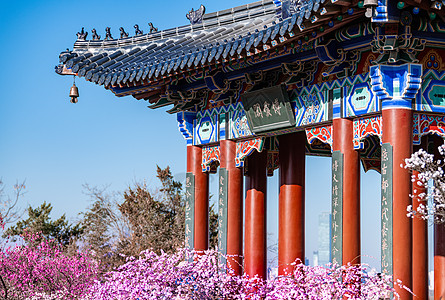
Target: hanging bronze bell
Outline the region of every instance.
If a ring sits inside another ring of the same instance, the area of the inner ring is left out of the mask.
[[[70,102],[73,103],[77,103],[78,101],[79,94],[77,86],[73,83],[73,85],[70,90],[70,94],[69,95],[71,98]]]

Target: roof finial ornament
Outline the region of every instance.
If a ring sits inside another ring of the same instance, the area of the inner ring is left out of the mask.
[[[113,38],[110,31],[110,27],[106,27],[105,31],[106,31],[105,41],[106,40],[112,40]]]
[[[84,31],[84,27],[83,26],[81,31],[77,33],[77,39],[81,41],[85,41],[88,34],[89,33]]]
[[[158,28],[154,27],[154,26],[150,21],[148,24],[150,28],[150,33],[153,33],[158,31]]]
[[[121,27],[119,28],[120,32],[120,38],[127,38],[129,35],[127,32],[126,33],[123,27]]]
[[[135,34],[136,36],[144,34],[143,33],[143,31],[139,29],[139,25],[137,24],[134,25],[135,30]]]
[[[192,25],[198,24],[202,23],[203,17],[203,16],[205,13],[205,7],[201,4],[200,8],[197,10],[195,11],[192,7],[191,12],[190,10],[188,14],[186,14],[187,19],[189,19]]]
[[[100,40],[101,36],[100,38],[100,35],[97,34],[96,29],[93,28],[92,31],[92,39],[95,40]]]

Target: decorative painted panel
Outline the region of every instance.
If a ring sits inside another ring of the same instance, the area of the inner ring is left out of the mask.
[[[304,87],[297,93],[292,97],[292,107],[295,113],[296,125],[298,127],[316,123],[328,120],[328,104],[327,97],[325,97],[325,93],[319,90],[317,85],[315,85],[309,88]]]
[[[380,105],[376,96],[371,93],[368,81],[369,73],[358,75],[321,83],[299,89],[295,89],[290,92],[291,105],[296,125],[272,132],[266,132],[265,135],[270,136],[296,131],[300,127],[307,127],[339,117],[349,117],[372,113],[380,110]],[[200,145],[215,143],[222,139],[242,139],[254,136],[242,103],[237,103],[216,107],[198,112],[194,115],[193,144]],[[182,116],[180,125],[190,141],[189,127],[183,125]],[[329,137],[322,137],[316,130],[312,132],[323,142],[329,141]],[[272,105],[268,108],[272,112]],[[262,113],[265,114],[263,106]],[[178,113],[178,122],[180,117]]]
[[[221,259],[220,263],[224,266],[226,265],[225,255],[227,255],[227,227],[228,213],[227,209],[228,193],[228,184],[229,186],[228,177],[228,171],[224,168],[220,168],[219,175],[219,191],[218,214],[218,249],[221,254],[220,259]]]
[[[218,141],[218,115],[213,115],[209,116],[207,115],[200,118],[195,121],[194,140],[194,145],[199,145],[211,143]]]
[[[436,112],[445,113],[445,71],[430,70],[426,70],[423,77],[421,92],[417,94],[415,109],[421,111]]]
[[[339,97],[342,102],[343,109],[341,117],[348,117],[359,116],[365,114],[372,113],[380,110],[380,106],[376,98],[373,94],[370,87],[369,80],[369,73],[365,73],[351,77],[347,77],[337,84],[335,85],[342,87],[344,96]]]
[[[228,131],[227,129],[228,127],[227,117],[228,115],[227,113],[223,113],[221,114],[220,114],[218,119],[219,125],[219,133],[218,140],[222,140],[226,139],[226,138]]]
[[[393,180],[393,151],[392,147],[389,143],[385,143],[382,145],[381,168],[381,207],[381,267],[382,273],[389,275],[393,275],[393,234],[392,230],[393,226],[393,196],[392,192]]]
[[[311,144],[317,139],[324,143],[329,144],[332,150],[332,125],[325,125],[327,126],[315,127],[314,127],[306,129],[306,134],[308,143]]]
[[[244,159],[250,155],[255,150],[259,151],[260,153],[263,149],[264,143],[265,138],[257,138],[253,139],[242,141],[236,143],[236,154],[235,161],[236,167],[243,167],[244,165]]]
[[[370,67],[370,74],[372,91],[381,103],[382,109],[389,108],[399,108],[412,109],[412,99],[415,99],[422,84],[422,65],[418,64],[405,64],[403,65],[375,65]]]
[[[185,248],[192,249],[194,248],[194,209],[195,183],[194,176],[190,171],[186,175],[185,194],[186,198],[185,209]]]
[[[272,132],[266,132],[265,135],[270,136],[297,131],[298,127],[315,125],[320,122],[329,121],[337,117],[349,117],[377,111],[379,108],[377,97],[373,96],[368,97],[369,87],[367,82],[369,78],[369,73],[358,75],[321,83],[299,89],[295,89],[290,92],[291,105],[296,125]],[[254,136],[243,106],[242,102],[216,107],[195,113],[194,117],[193,144],[198,145],[203,145],[211,143],[215,143],[222,139],[242,139]],[[185,124],[181,117],[180,125],[190,141],[190,128],[181,124]],[[273,107],[270,104],[269,110],[272,112]],[[263,115],[268,111],[264,112],[265,106],[262,110]],[[180,116],[178,113],[178,121],[180,121]]]
[[[211,167],[212,163],[219,163],[220,161],[220,146],[218,145],[214,146],[203,147],[202,150],[202,170],[203,172],[207,172],[211,171]]]
[[[331,251],[332,263],[342,265],[342,260],[343,222],[343,154],[339,151],[334,151],[332,155],[332,205],[331,212],[332,216],[331,223],[332,230],[331,231]]]
[[[187,145],[192,145],[193,143],[193,124],[196,117],[196,113],[184,112],[178,112],[177,115],[178,127],[180,131],[183,135],[187,143]]]
[[[246,114],[242,105],[242,104],[236,107],[238,108],[230,113],[229,127],[230,133],[230,137],[231,139],[235,139],[250,136],[252,135],[252,131],[250,129],[247,118]]]
[[[370,113],[376,112],[379,110],[379,106],[377,102],[377,99],[372,92],[367,82],[354,85],[348,89],[350,90],[346,92],[347,97],[345,97],[345,105],[344,103],[346,117],[357,116]]]
[[[413,113],[413,145],[421,145],[421,137],[431,133],[436,134],[445,138],[445,116],[439,116],[423,114]]]
[[[373,135],[378,136],[381,141],[382,133],[382,118],[380,114],[376,116],[368,117],[365,118],[355,119],[353,123],[353,131],[354,137],[353,139],[354,149],[363,149],[365,144],[361,141],[368,136]]]
[[[376,97],[372,95],[368,81],[369,79],[369,73],[365,73],[354,76],[313,85],[308,87],[302,87],[299,91],[294,90],[291,95],[292,103],[296,119],[296,126],[303,126],[319,122],[330,120],[333,118],[357,116],[378,111],[380,107],[379,103]],[[370,97],[366,96],[368,91],[371,95]]]

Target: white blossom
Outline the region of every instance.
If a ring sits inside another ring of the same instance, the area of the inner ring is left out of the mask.
[[[442,158],[435,160],[433,154],[429,154],[425,150],[421,149],[415,153],[409,158],[405,160],[405,164],[404,168],[418,172],[418,176],[413,175],[411,181],[421,187],[428,188],[428,183],[433,182],[427,194],[423,192],[418,195],[409,195],[420,203],[415,210],[411,204],[407,208],[409,218],[417,216],[425,221],[429,219],[437,223],[445,223],[445,178],[443,169],[445,154],[445,143],[437,148]],[[430,200],[431,205],[428,205],[428,200]]]

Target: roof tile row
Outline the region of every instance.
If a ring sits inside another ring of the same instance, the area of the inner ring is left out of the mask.
[[[60,56],[60,62],[73,72],[98,84],[107,86],[143,80],[153,80],[158,77],[175,72],[179,72],[192,67],[204,66],[229,57],[238,57],[244,51],[248,52],[264,44],[271,43],[278,36],[284,36],[291,33],[295,25],[301,24],[303,19],[308,19],[313,11],[319,8],[319,3],[325,0],[305,0],[305,6],[300,6],[298,11],[285,20],[277,19],[274,2],[267,0],[257,2],[226,10],[204,15],[202,24],[185,26],[149,34],[115,40],[103,41],[77,41],[73,51],[62,52]]]

